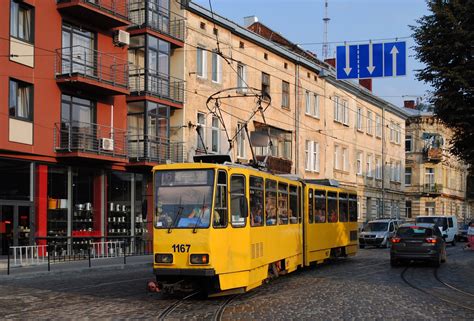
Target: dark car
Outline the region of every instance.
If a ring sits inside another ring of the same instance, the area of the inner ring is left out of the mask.
[[[442,263],[446,261],[446,243],[438,227],[433,224],[427,223],[419,223],[417,224],[404,224],[400,226],[395,235],[391,240],[392,246],[390,252],[390,262],[392,266],[396,266],[403,261],[426,261],[431,262],[434,266],[438,266]]]

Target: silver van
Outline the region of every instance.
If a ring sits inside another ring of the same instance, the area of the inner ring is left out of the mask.
[[[360,248],[364,248],[366,245],[370,245],[380,247],[390,247],[390,240],[394,235],[399,225],[403,223],[403,220],[393,219],[379,219],[377,220],[369,221],[363,228],[359,235],[359,244]]]

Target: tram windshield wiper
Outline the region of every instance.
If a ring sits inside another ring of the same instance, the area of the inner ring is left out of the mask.
[[[176,224],[178,219],[181,215],[184,208],[181,204],[181,196],[180,198],[179,204],[178,206],[178,210],[174,219],[172,223],[168,228],[168,233],[172,233],[171,232],[172,227],[175,227]]]
[[[205,196],[204,194],[203,200],[203,204],[202,204],[200,216],[199,216],[197,221],[194,226],[193,231],[193,233],[196,233],[197,231],[197,227],[201,222],[201,218],[204,214],[205,197]]]

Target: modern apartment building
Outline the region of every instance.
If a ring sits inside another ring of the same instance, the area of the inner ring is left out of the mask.
[[[406,155],[405,182],[407,198],[406,207],[408,217],[415,217],[421,215],[456,215],[461,223],[469,218],[473,212],[466,196],[468,171],[468,166],[457,158],[448,152],[452,132],[435,117],[433,113],[416,110],[413,101],[405,101],[405,107],[410,116],[406,122],[406,141],[405,145]]]

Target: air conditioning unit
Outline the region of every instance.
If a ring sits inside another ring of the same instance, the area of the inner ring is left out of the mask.
[[[110,138],[102,138],[101,141],[101,149],[107,151],[113,151],[114,149],[114,140]]]
[[[128,32],[121,30],[117,30],[114,32],[114,36],[113,40],[115,45],[118,46],[125,46],[130,44],[130,35]]]

